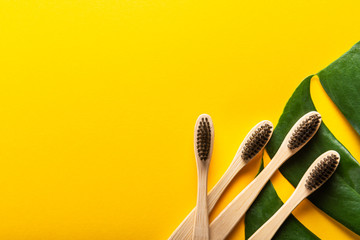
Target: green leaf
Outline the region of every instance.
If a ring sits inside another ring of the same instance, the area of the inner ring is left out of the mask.
[[[306,170],[317,157],[324,152],[332,149],[338,151],[341,157],[341,163],[331,179],[330,179],[318,190],[309,197],[309,200],[326,213],[356,233],[360,234],[360,199],[360,165],[345,148],[331,133],[323,122],[318,132],[310,142],[302,149],[285,163],[280,169],[281,173],[287,178],[292,185],[296,186],[299,181]],[[302,82],[288,102],[275,130],[272,138],[267,147],[270,157],[273,157],[287,133],[295,122],[303,115],[309,111],[316,110],[311,100],[310,93],[310,76]]]
[[[285,163],[280,169],[281,173],[287,178],[292,185],[296,186],[304,173],[311,164],[318,156],[324,152],[332,149],[338,151],[341,157],[341,161],[339,166],[333,176],[318,190],[311,195],[308,199],[315,205],[330,216],[360,236],[360,165],[348,151],[333,135],[323,122],[318,132],[308,144]],[[347,53],[319,73],[320,81],[327,93],[355,129],[360,135],[360,91],[360,41]],[[307,112],[316,110],[310,95],[310,81],[312,76],[309,76],[299,85],[286,105],[274,132],[273,136],[266,148],[270,156],[273,157],[280,146],[285,136],[296,121]],[[279,206],[276,201],[279,200],[273,187],[269,183],[254,203],[246,215],[245,228],[247,238],[270,217],[270,213],[273,209],[272,204]],[[291,229],[286,231],[282,226],[277,233],[276,238],[295,230]],[[290,224],[291,218],[288,218],[283,225]],[[263,201],[275,201],[268,205]]]
[[[358,134],[360,134],[360,93],[359,95],[360,87],[360,42],[359,42],[340,58],[318,73],[321,84],[329,96],[348,120],[350,124],[354,127]]]
[[[270,181],[269,181],[262,190],[257,198],[247,212],[245,218],[245,238],[247,239],[275,213],[283,204]],[[304,239],[308,240],[315,239],[320,239],[306,228],[291,214],[280,228],[274,237],[274,239],[295,240],[300,240]],[[261,164],[260,171],[263,169],[263,161]]]

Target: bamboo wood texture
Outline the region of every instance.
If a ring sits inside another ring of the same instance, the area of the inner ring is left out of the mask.
[[[225,239],[231,231],[236,225],[246,212],[258,195],[264,186],[279,167],[288,159],[303,147],[315,134],[320,126],[321,120],[316,129],[310,137],[300,146],[294,149],[288,149],[288,142],[295,131],[303,121],[312,115],[316,114],[320,116],[320,114],[314,111],[313,111],[306,114],[297,121],[288,133],[277,152],[271,161],[249,185],[238,194],[235,198],[214,220],[210,225],[210,238],[213,240]]]
[[[193,238],[195,240],[209,240],[209,222],[207,202],[207,185],[208,171],[212,154],[213,147],[214,141],[214,129],[212,120],[210,116],[206,114],[203,114],[199,116],[195,125],[194,138],[194,148],[197,168],[198,180],[197,203],[194,225]],[[198,142],[202,140],[198,140],[199,130],[199,124],[205,119],[209,124],[211,137],[210,140],[210,147],[207,158],[202,160],[199,155]]]
[[[275,234],[285,220],[301,201],[307,197],[329,179],[332,174],[326,179],[318,187],[311,190],[305,187],[306,181],[310,175],[312,171],[326,156],[330,156],[332,154],[336,155],[340,159],[339,154],[335,151],[330,150],[326,152],[317,158],[308,169],[303,176],[292,195],[290,197],[274,215],[263,225],[248,239],[251,240],[270,240]]]
[[[195,215],[195,217],[193,237],[194,240],[208,240],[209,238],[209,221],[207,203],[207,180],[208,170],[207,163],[201,162],[197,164],[200,165],[204,165],[199,168],[198,166],[198,184],[197,205]]]
[[[273,126],[273,125],[270,121],[264,120],[253,127],[249,132],[239,147],[230,165],[226,171],[209,193],[207,197],[208,210],[209,214],[213,209],[215,205],[224,191],[233,179],[237,174],[250,160],[246,161],[241,158],[241,153],[244,148],[245,144],[250,138],[255,131],[262,126],[266,124]],[[168,240],[176,240],[191,239],[193,230],[194,221],[196,206],[187,216],[172,234]],[[270,136],[269,139],[270,139],[274,128],[271,128]],[[260,152],[254,158],[261,154],[262,150],[262,148]]]

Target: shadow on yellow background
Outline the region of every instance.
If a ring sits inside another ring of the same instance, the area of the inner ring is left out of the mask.
[[[215,146],[209,174],[209,187],[213,186],[225,171],[243,138],[253,125],[266,118],[276,124],[288,98],[303,78],[322,69],[346,51],[360,39],[358,11],[359,1],[226,1],[150,0],[128,1],[123,0],[33,1],[0,1],[0,181],[2,193],[0,199],[0,239],[166,239],[196,203],[196,168],[193,153],[193,126],[198,115],[205,112],[212,116],[215,126]],[[296,210],[296,215],[316,234],[346,239],[352,236],[317,210],[307,211],[303,214]],[[216,208],[212,218],[254,177],[259,165],[258,159],[249,165]],[[358,137],[349,132],[339,137],[358,160]],[[311,221],[314,211],[329,229]],[[234,238],[243,239],[243,224],[233,234]],[[274,185],[279,194],[286,185]],[[332,130],[329,119],[324,116],[324,121]]]

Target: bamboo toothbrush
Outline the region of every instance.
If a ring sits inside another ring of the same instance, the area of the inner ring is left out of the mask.
[[[270,162],[247,187],[240,192],[237,196],[215,219],[210,225],[210,237],[212,240],[225,239],[234,227],[239,221],[251,205],[270,178],[275,172],[284,162],[298,151],[314,136],[321,124],[321,117],[319,113],[313,111],[308,113],[298,120],[288,133],[274,157]]]
[[[291,196],[274,215],[251,236],[248,240],[264,240],[271,239],[285,220],[300,202],[307,197],[312,193],[319,188],[329,179],[336,169],[340,161],[340,155],[335,151],[329,151],[324,153],[315,160],[305,173]]]
[[[214,131],[212,119],[208,114],[203,114],[199,116],[195,125],[194,140],[194,146],[197,169],[198,180],[197,201],[197,205],[195,215],[193,238],[195,240],[209,240],[209,223],[207,203],[207,185],[208,171],[210,163],[213,148],[214,138]]]
[[[273,130],[273,124],[269,121],[266,120],[259,123],[251,129],[241,144],[237,151],[235,156],[230,165],[224,174],[221,178],[209,193],[207,197],[208,210],[209,214],[213,209],[215,205],[226,188],[233,179],[237,174],[246,164],[259,155],[271,137]],[[176,240],[191,239],[193,231],[194,222],[195,214],[195,207],[183,221],[168,239],[172,240]]]

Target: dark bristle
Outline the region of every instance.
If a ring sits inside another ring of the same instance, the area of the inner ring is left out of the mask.
[[[199,123],[197,131],[197,149],[200,160],[204,161],[207,160],[210,151],[211,139],[211,131],[210,124],[207,118],[202,118]]]
[[[314,133],[317,129],[318,126],[320,122],[321,116],[317,114],[315,114],[310,116],[302,122],[300,124],[294,132],[291,137],[288,144],[288,148],[293,149],[295,149],[304,144]]]
[[[259,128],[252,134],[244,145],[244,147],[241,154],[242,159],[246,161],[251,159],[258,154],[265,145],[269,139],[271,134],[272,128],[272,126],[268,124],[264,124]]]
[[[328,179],[335,170],[338,164],[339,157],[334,154],[330,154],[332,155],[328,156],[319,162],[311,172],[307,180],[306,179],[305,187],[310,190],[316,189],[318,187]]]

